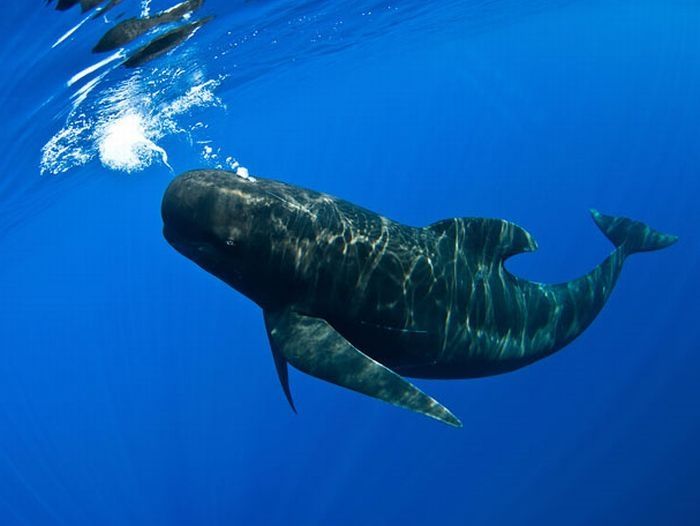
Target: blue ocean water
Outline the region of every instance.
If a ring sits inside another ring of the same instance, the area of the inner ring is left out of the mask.
[[[648,0],[377,2],[206,1],[201,13],[217,17],[176,51],[134,71],[118,67],[119,59],[90,71],[99,60],[89,49],[118,18],[169,7],[173,2],[124,2],[105,19],[89,20],[61,41],[86,15],[75,9],[58,13],[40,1],[3,4],[0,101],[4,150],[0,168],[0,525],[250,524],[693,525],[700,523],[699,262],[700,186],[700,7],[695,2]],[[563,352],[511,374],[469,381],[415,381],[459,416],[465,427],[456,429],[292,371],[291,383],[299,414],[291,413],[278,383],[260,311],[255,305],[175,252],[161,236],[160,199],[174,175],[191,168],[230,166],[237,161],[252,173],[335,194],[407,224],[422,225],[453,216],[501,217],[519,223],[538,239],[539,251],[509,260],[509,270],[528,279],[552,283],[577,277],[599,263],[612,247],[588,217],[589,207],[638,219],[681,237],[678,244],[661,252],[636,255],[627,262],[613,296],[595,323]]]

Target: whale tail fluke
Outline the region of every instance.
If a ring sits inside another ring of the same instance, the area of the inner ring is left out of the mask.
[[[638,252],[649,251],[653,251],[665,248],[673,244],[678,240],[677,236],[661,233],[651,228],[644,223],[623,217],[610,216],[602,214],[596,210],[592,208],[591,213],[594,220],[597,225],[611,242],[618,248],[623,248],[628,255]]]

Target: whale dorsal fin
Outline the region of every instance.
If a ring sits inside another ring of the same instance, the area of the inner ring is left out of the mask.
[[[438,252],[446,252],[445,256],[453,256],[455,250],[476,258],[488,260],[501,261],[515,254],[537,250],[537,244],[533,237],[524,229],[516,224],[501,219],[483,218],[453,218],[442,220],[425,227],[437,236]]]
[[[280,356],[294,367],[310,375],[436,419],[453,426],[461,426],[460,422],[450,411],[397,374],[357,349],[341,335],[324,319],[295,313],[290,307],[279,311],[264,313],[271,345],[277,361]],[[286,376],[280,379],[286,386]]]

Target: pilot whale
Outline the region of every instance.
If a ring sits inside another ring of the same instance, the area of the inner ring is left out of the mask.
[[[528,232],[512,222],[488,218],[451,218],[420,228],[403,225],[341,199],[274,180],[245,178],[221,170],[198,170],[182,174],[171,182],[162,200],[163,236],[176,250],[256,303],[262,309],[279,378],[290,405],[294,408],[288,382],[287,363],[305,373],[459,427],[461,423],[448,409],[410,383],[405,377],[444,379],[473,378],[513,371],[541,359],[566,346],[589,326],[609,298],[626,258],[633,253],[661,249],[674,243],[678,238],[655,231],[639,221],[592,212],[593,220],[615,246],[611,254],[588,274],[567,283],[549,285],[521,279],[507,271],[503,262],[512,255],[535,250],[538,245]]]

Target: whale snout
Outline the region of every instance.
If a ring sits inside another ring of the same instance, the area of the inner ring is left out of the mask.
[[[261,262],[269,259],[271,247],[270,222],[270,207],[278,200],[267,195],[263,180],[247,179],[231,172],[215,170],[198,170],[185,173],[173,179],[164,194],[161,209],[163,224],[163,234],[167,242],[178,252],[258,303],[266,301],[260,283],[269,281],[270,277],[261,267]]]
[[[164,237],[172,244],[180,239],[184,240],[188,233],[194,234],[197,229],[197,224],[201,217],[202,201],[207,191],[200,184],[196,175],[188,173],[179,176],[170,183],[164,195],[161,206],[161,214],[164,226]]]
[[[201,263],[204,259],[227,258],[234,256],[241,244],[250,234],[251,226],[258,218],[251,206],[258,192],[257,183],[239,176],[232,172],[220,170],[195,170],[181,174],[171,182],[164,194],[161,207],[161,213],[163,221],[163,235],[170,245],[187,257]]]
[[[164,232],[169,241],[173,236],[195,238],[213,234],[217,226],[230,219],[225,215],[230,208],[232,192],[240,183],[237,176],[231,172],[216,170],[197,170],[184,173],[173,180],[168,187],[162,200],[161,213],[164,225]]]
[[[179,251],[184,253],[195,251],[198,244],[213,241],[215,227],[217,222],[213,216],[214,209],[212,205],[217,201],[218,190],[205,170],[185,173],[175,178],[168,187],[162,200],[161,211],[163,222],[163,234],[167,241]]]

